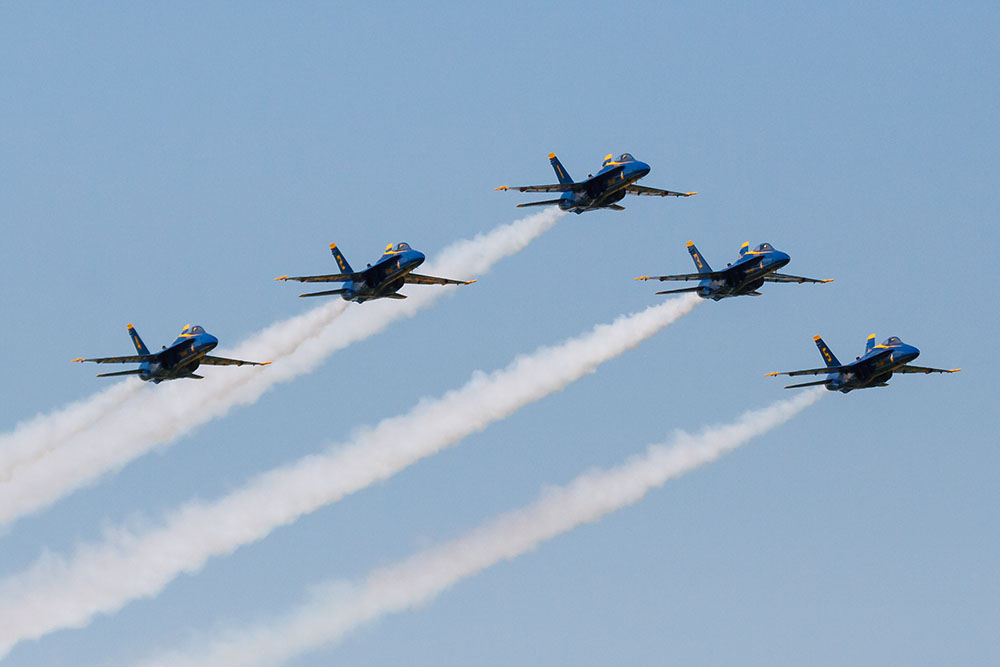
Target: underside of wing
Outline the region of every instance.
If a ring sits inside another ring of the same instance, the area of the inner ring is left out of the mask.
[[[664,197],[668,196],[685,197],[691,196],[697,194],[696,192],[678,192],[632,184],[626,187],[626,193],[647,196],[657,196]]]
[[[786,283],[828,283],[833,281],[833,279],[816,279],[777,273],[769,273],[762,278],[765,282]]]
[[[159,355],[154,354],[148,355],[137,355],[101,358],[92,358],[90,359],[78,358],[71,361],[75,362],[85,362],[106,363],[141,363],[147,361],[155,360]]]
[[[671,294],[694,292],[700,288],[696,287],[690,287],[688,288],[682,288],[671,290],[658,291],[654,293],[658,295]]]
[[[270,364],[270,361],[264,362],[257,362],[233,359],[211,356],[206,355],[200,358],[199,362],[203,365],[224,366],[231,366],[254,365],[261,366]]]
[[[582,191],[584,188],[582,183],[570,183],[568,184],[532,185],[520,186],[501,186],[494,189],[498,191],[504,191],[513,190],[521,192],[559,192]]]
[[[635,279],[644,281],[649,280],[669,281],[674,280],[701,280],[706,278],[710,279],[716,277],[718,272],[714,272],[712,273],[701,273],[679,274],[660,276],[642,276]]]
[[[920,373],[924,374],[937,373],[952,373],[960,371],[962,369],[939,369],[909,365],[905,365],[894,369],[894,373]]]
[[[555,199],[553,200],[549,200],[534,202],[529,202],[518,204],[517,207],[521,208],[526,207],[541,206],[554,205],[558,204],[563,200],[559,199]]]
[[[811,369],[800,370],[788,372],[777,372],[767,373],[766,376],[775,376],[782,375],[791,376],[812,375],[816,375],[841,372],[849,368],[848,366],[835,366],[831,367],[827,367]]]
[[[276,281],[320,282],[342,282],[359,280],[363,277],[361,273],[355,272],[356,273],[335,274],[308,276],[301,276],[291,277],[286,275],[275,278]]]
[[[408,273],[404,278],[404,282],[410,284],[439,284],[443,285],[447,284],[462,285],[473,284],[476,280],[468,281],[463,281],[437,277],[411,273]]]

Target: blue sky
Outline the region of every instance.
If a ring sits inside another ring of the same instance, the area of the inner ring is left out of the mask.
[[[24,570],[45,550],[62,554],[120,524],[140,525],[192,497],[217,498],[248,479],[465,383],[469,376],[656,302],[655,288],[632,277],[690,270],[684,243],[693,239],[712,265],[731,261],[742,242],[770,242],[792,255],[788,273],[837,279],[828,286],[771,285],[760,298],[710,303],[590,375],[444,452],[171,583],[160,596],[13,649],[7,664],[118,664],[230,623],[261,619],[295,606],[311,584],[333,577],[354,578],[467,530],[592,467],[613,465],[678,428],[695,430],[787,396],[765,372],[817,365],[812,336],[819,332],[842,359],[861,353],[866,335],[897,335],[921,349],[920,365],[964,368],[956,376],[900,376],[886,389],[831,396],[758,441],[651,494],[645,501],[466,581],[417,612],[387,617],[330,650],[301,657],[292,664],[564,663],[789,664],[985,664],[999,659],[998,620],[995,363],[985,342],[998,329],[996,299],[998,96],[997,9],[990,4],[704,6],[652,3],[610,13],[606,6],[365,6],[4,6],[0,11],[4,123],[0,124],[3,301],[6,396],[0,408],[3,430],[107,387],[68,359],[128,352],[125,324],[132,321],[150,346],[165,344],[188,322],[203,324],[226,347],[312,307],[274,275],[332,271],[327,245],[334,240],[355,265],[373,260],[385,244],[404,240],[427,253],[522,217],[519,194],[492,192],[495,185],[549,182],[551,150],[575,177],[597,170],[604,154],[630,151],[653,167],[644,185],[700,192],[688,200],[626,199],[626,211],[569,216],[475,284],[331,357],[316,369],[4,531],[0,577]]]

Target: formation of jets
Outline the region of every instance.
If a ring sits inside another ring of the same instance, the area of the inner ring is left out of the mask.
[[[627,195],[690,197],[696,192],[677,192],[638,185],[637,181],[649,174],[650,166],[627,153],[606,156],[599,172],[582,181],[574,181],[553,152],[548,157],[558,179],[558,184],[497,187],[505,191],[560,193],[560,198],[517,204],[521,207],[556,205],[562,210],[578,214],[599,209],[624,210],[618,203]],[[359,303],[381,298],[406,299],[399,291],[405,285],[467,285],[475,282],[412,273],[425,261],[425,255],[403,242],[388,245],[378,259],[361,271],[354,271],[335,243],[329,246],[340,273],[305,276],[280,276],[274,280],[308,283],[344,283],[341,288],[299,294],[303,297],[340,295],[343,300]],[[790,256],[765,242],[752,249],[744,242],[736,260],[721,270],[713,270],[690,240],[686,245],[698,272],[694,273],[639,277],[635,280],[698,281],[696,286],[660,291],[657,295],[692,292],[702,298],[717,301],[734,296],[760,296],[759,288],[765,283],[829,283],[833,279],[817,279],[778,273],[790,260]],[[910,365],[920,351],[893,336],[876,346],[873,333],[867,340],[865,353],[849,364],[841,364],[818,335],[814,339],[826,363],[826,367],[766,374],[770,376],[826,375],[825,379],[786,386],[790,388],[824,385],[828,390],[847,393],[856,389],[885,386],[894,373],[953,373],[961,369],[938,369]],[[156,353],[150,353],[130,323],[128,331],[136,350],[136,355],[72,360],[78,362],[115,363],[139,363],[138,369],[101,374],[97,377],[132,375],[153,383],[182,378],[203,379],[194,372],[202,365],[264,366],[270,363],[239,360],[208,355],[219,341],[200,326],[186,325],[176,340]]]

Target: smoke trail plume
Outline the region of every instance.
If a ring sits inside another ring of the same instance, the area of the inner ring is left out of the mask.
[[[275,383],[287,381],[311,370],[332,353],[378,332],[396,320],[413,315],[456,288],[417,289],[406,301],[379,300],[348,309],[342,300],[331,300],[304,314],[275,324],[254,336],[229,354],[243,358],[274,360],[273,364],[264,368],[247,368],[216,373],[202,382],[173,382],[139,392],[117,410],[105,412],[100,420],[75,432],[66,425],[87,421],[73,408],[52,414],[46,424],[33,423],[22,430],[29,436],[23,449],[33,451],[30,464],[9,467],[0,486],[0,525],[47,506],[105,473],[116,470],[156,446],[174,440],[207,421],[224,415],[235,406],[252,404]],[[563,212],[553,208],[444,248],[429,268],[446,275],[464,277],[486,273],[495,262],[526,247],[534,239],[553,226]],[[85,401],[83,411],[101,401]],[[39,437],[49,431],[54,438]],[[10,437],[19,438],[20,429]]]
[[[359,626],[390,613],[397,613],[424,604],[459,582],[501,562],[528,553],[546,541],[641,500],[651,490],[699,466],[715,460],[752,439],[784,423],[820,398],[826,390],[817,388],[759,410],[748,412],[731,424],[712,427],[696,435],[677,431],[670,446],[653,444],[646,452],[611,470],[586,472],[566,486],[548,490],[534,503],[496,518],[462,537],[417,554],[397,564],[379,569],[359,583],[328,582],[316,588],[306,604],[289,614],[246,629],[233,630],[196,653],[170,653],[142,662],[143,667],[187,667],[195,665],[270,665],[282,663],[308,651],[333,644]]]
[[[40,415],[29,421],[21,423],[11,432],[0,436],[0,483],[8,481],[14,468],[37,460],[54,447],[97,423],[101,418],[117,409],[134,396],[141,386],[141,381],[118,382],[90,398],[75,402],[56,412]]]
[[[508,367],[488,375],[477,371],[466,385],[435,400],[423,400],[407,414],[385,420],[357,434],[351,441],[257,476],[244,487],[212,503],[192,502],[169,514],[163,525],[138,535],[122,528],[109,534],[103,544],[79,546],[71,559],[46,554],[25,572],[0,580],[0,658],[17,641],[39,637],[58,628],[83,626],[98,612],[114,612],[132,599],[155,596],[174,576],[199,570],[210,557],[229,554],[241,546],[264,538],[269,532],[323,506],[381,480],[442,449],[595,370],[598,365],[625,352],[688,313],[701,301],[695,295],[686,295],[594,328],[592,332],[514,360]]]

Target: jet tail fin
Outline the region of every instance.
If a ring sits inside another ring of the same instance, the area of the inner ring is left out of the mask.
[[[550,153],[548,157],[560,184],[570,184],[574,183],[573,179],[570,176],[554,153]]]
[[[837,358],[819,335],[816,335],[814,340],[828,368],[829,367],[840,367],[841,365]]]
[[[344,273],[354,273],[353,269],[350,266],[343,254],[336,245],[335,243],[331,243],[330,247],[332,255],[333,255],[340,269]]]
[[[143,355],[147,355],[151,354],[130,322],[127,326],[129,335],[133,343],[137,353]]]
[[[869,335],[866,341],[865,354],[873,350],[876,344],[875,340],[877,334],[873,333]]]
[[[691,255],[696,267],[700,273],[713,273],[711,268],[698,250],[694,245],[692,241],[688,241],[687,246],[688,250]]]

